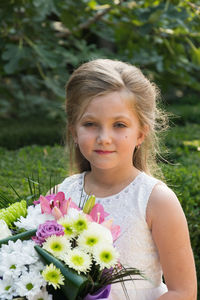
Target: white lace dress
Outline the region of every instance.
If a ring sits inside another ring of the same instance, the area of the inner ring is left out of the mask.
[[[111,294],[113,300],[121,300],[125,299],[136,300],[156,300],[167,291],[167,287],[162,281],[162,271],[157,250],[150,231],[146,222],[146,209],[149,197],[153,188],[158,181],[158,180],[142,172],[127,186],[127,187],[117,194],[103,198],[96,198],[96,202],[102,204],[106,212],[110,214],[114,220],[115,224],[120,225],[121,229],[121,234],[116,243],[116,245],[120,253],[120,260],[123,265],[136,268],[144,273],[146,280],[135,280],[130,282],[126,282],[126,289],[129,296],[125,296],[124,290],[121,284],[116,284],[112,285]],[[85,173],[81,173],[69,177],[64,180],[59,187],[59,191],[63,191],[67,198],[71,197],[73,202],[78,204],[81,198],[83,200],[86,196],[84,189],[84,177]]]

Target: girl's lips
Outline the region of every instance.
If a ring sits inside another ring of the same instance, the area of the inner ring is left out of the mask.
[[[96,153],[101,154],[109,154],[114,152],[114,151],[100,150],[95,150]]]

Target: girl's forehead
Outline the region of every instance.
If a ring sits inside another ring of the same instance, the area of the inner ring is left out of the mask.
[[[116,92],[111,92],[103,95],[99,95],[89,100],[82,111],[82,115],[84,115],[88,113],[97,113],[106,112],[107,110],[111,112],[118,111],[128,111],[135,112],[134,99],[134,95],[126,92],[127,91],[119,91],[121,92],[114,91]]]

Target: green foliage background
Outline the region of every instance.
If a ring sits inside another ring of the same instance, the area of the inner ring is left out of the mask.
[[[0,116],[5,118],[14,117],[27,117],[40,114],[51,119],[63,118],[63,104],[65,83],[72,70],[84,61],[98,57],[107,57],[124,60],[137,65],[152,79],[156,81],[161,90],[167,93],[169,99],[174,99],[174,95],[181,95],[189,91],[198,92],[200,91],[200,10],[200,1],[176,0],[142,0],[138,1],[124,0],[81,0],[77,1],[71,0],[6,0],[1,0],[0,5],[0,95]]]

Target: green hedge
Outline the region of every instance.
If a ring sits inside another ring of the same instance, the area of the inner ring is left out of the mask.
[[[0,133],[0,147],[4,147],[10,150],[12,150],[29,145],[51,145],[58,144],[63,145],[65,141],[65,125],[63,120],[51,120],[39,117],[41,118],[23,119],[0,120],[0,125],[1,128]]]
[[[52,186],[62,181],[68,174],[68,156],[63,147],[59,146],[49,147],[51,146],[29,146],[17,150],[13,150],[9,151],[4,148],[0,148],[0,167],[1,171],[0,176],[0,191],[9,198],[17,199],[15,192],[10,188],[9,183],[13,186],[21,197],[26,197],[29,192],[29,187],[27,179],[29,177],[33,178],[37,182],[39,177],[44,194],[49,190],[50,186]],[[52,178],[52,182],[50,184],[50,178]]]
[[[183,105],[178,104],[174,104],[167,107],[169,111],[173,113],[174,115],[172,119],[173,121],[176,125],[180,125],[182,126],[187,124],[188,123],[194,123],[198,124],[200,119],[200,103],[199,101],[192,105],[190,104],[181,104]]]
[[[180,162],[174,165],[163,165],[162,168],[168,185],[177,195],[185,213],[188,223],[190,235],[191,242],[195,258],[196,265],[198,277],[198,281],[200,284],[200,254],[199,250],[200,242],[200,223],[199,219],[200,213],[200,193],[199,195],[200,187],[200,153],[193,154],[187,155],[187,153],[183,151],[182,153],[185,153],[186,159],[182,158],[182,162]]]

